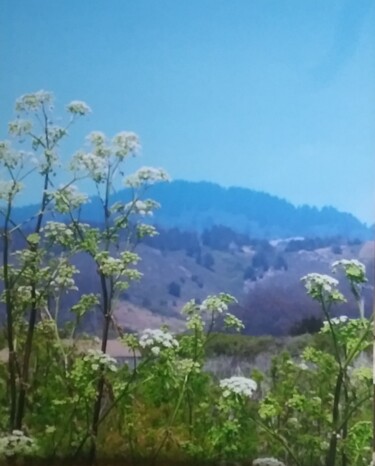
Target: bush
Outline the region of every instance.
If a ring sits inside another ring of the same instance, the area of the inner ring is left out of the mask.
[[[173,296],[179,298],[181,295],[181,286],[176,282],[173,281],[169,283],[168,288],[168,293]]]
[[[213,267],[215,263],[214,257],[209,253],[207,253],[203,255],[202,260],[202,266],[210,270],[213,270]]]

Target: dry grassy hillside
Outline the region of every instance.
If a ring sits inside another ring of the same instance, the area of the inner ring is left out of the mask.
[[[270,333],[275,334],[284,334],[289,332],[292,323],[312,314],[320,315],[318,306],[307,297],[300,281],[301,276],[311,272],[331,273],[330,266],[333,261],[343,258],[358,258],[366,264],[368,270],[369,282],[365,289],[366,301],[366,312],[370,312],[371,305],[372,287],[374,280],[374,242],[341,246],[341,254],[335,253],[329,247],[308,251],[285,252],[285,244],[278,246],[287,264],[287,269],[275,270],[272,266],[266,271],[261,271],[255,280],[245,280],[244,275],[255,254],[251,247],[234,248],[230,251],[215,251],[207,248],[203,251],[213,256],[213,264],[210,269],[198,264],[193,258],[186,255],[184,251],[163,252],[143,245],[137,250],[142,258],[140,269],[144,275],[139,283],[133,284],[118,304],[117,317],[119,322],[135,329],[167,323],[175,329],[179,329],[180,310],[184,303],[191,299],[202,300],[208,295],[223,291],[233,294],[239,302],[236,312],[246,323],[246,332],[254,334]],[[353,301],[349,300],[348,304],[341,306],[336,312],[343,314],[355,315],[355,306]],[[346,294],[349,290],[343,285],[343,290]],[[171,289],[171,283],[177,284]]]

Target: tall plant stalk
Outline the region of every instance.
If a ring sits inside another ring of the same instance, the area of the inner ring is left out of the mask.
[[[112,309],[114,289],[113,286],[113,280],[111,277],[107,280],[106,276],[99,270],[102,298],[102,306],[104,322],[103,327],[101,343],[101,351],[106,354],[110,326],[112,317]],[[98,382],[97,387],[96,398],[94,404],[92,423],[91,429],[92,431],[92,438],[89,457],[90,465],[94,463],[96,456],[96,441],[98,433],[100,416],[103,396],[105,379],[103,373],[101,373]],[[110,216],[109,203],[111,166],[108,167],[106,179],[105,198],[103,205],[105,225],[105,250],[109,252],[110,243],[109,238],[109,224]]]
[[[8,356],[9,387],[10,391],[10,405],[9,426],[9,430],[13,431],[15,427],[17,390],[16,383],[16,357],[14,345],[14,333],[13,308],[11,296],[11,289],[12,287],[9,275],[9,262],[10,236],[9,227],[12,205],[12,196],[9,194],[3,230],[3,264],[4,286],[6,310],[7,332]]]
[[[29,318],[23,360],[17,407],[17,412],[15,422],[15,428],[21,431],[25,410],[25,406],[27,390],[29,381],[30,365],[30,361],[32,350],[34,334],[38,311],[39,308],[37,300],[37,288],[38,284],[34,279],[31,284],[31,306]],[[49,177],[51,169],[51,166],[49,166],[44,177],[43,193],[40,208],[35,227],[34,233],[39,236],[46,207],[48,203],[48,199],[47,190],[49,186]],[[45,131],[46,135],[45,150],[50,150],[50,145],[48,135],[48,122],[44,107],[43,108],[43,112],[46,126]],[[40,244],[35,242],[29,244],[30,251],[36,255]],[[37,277],[37,264],[33,263],[32,266],[34,272],[33,276]]]

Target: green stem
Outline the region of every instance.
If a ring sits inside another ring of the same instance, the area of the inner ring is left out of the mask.
[[[159,455],[167,440],[169,435],[170,429],[174,422],[181,404],[185,393],[187,383],[190,376],[191,372],[190,372],[185,376],[183,385],[172,415],[169,421],[166,431],[162,440],[154,455],[152,460],[152,464],[155,465],[156,463],[157,458]]]
[[[11,213],[12,204],[11,202],[12,198],[10,193],[8,200],[7,208],[4,225],[3,236],[3,260],[4,282],[5,299],[6,307],[7,329],[8,359],[9,384],[10,390],[10,406],[9,429],[11,432],[15,427],[16,405],[17,393],[16,380],[16,357],[14,345],[14,333],[13,310],[13,303],[11,297],[11,292],[12,286],[9,274],[9,251],[10,247],[9,228],[9,224]]]
[[[332,415],[332,431],[328,450],[326,458],[325,466],[335,466],[336,453],[337,447],[338,421],[339,417],[339,404],[341,395],[341,391],[343,382],[343,374],[341,369],[340,369],[337,377],[334,395],[334,401]]]
[[[275,430],[268,428],[263,422],[259,421],[253,417],[251,416],[250,415],[250,419],[252,419],[254,423],[269,434],[269,435],[280,443],[281,443],[294,462],[296,466],[303,466],[302,464],[289,446],[287,440],[281,435],[276,433]]]

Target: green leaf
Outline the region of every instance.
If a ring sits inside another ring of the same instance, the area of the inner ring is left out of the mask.
[[[32,233],[27,236],[27,240],[29,244],[32,244],[37,245],[39,243],[40,239],[40,235],[36,233]]]

